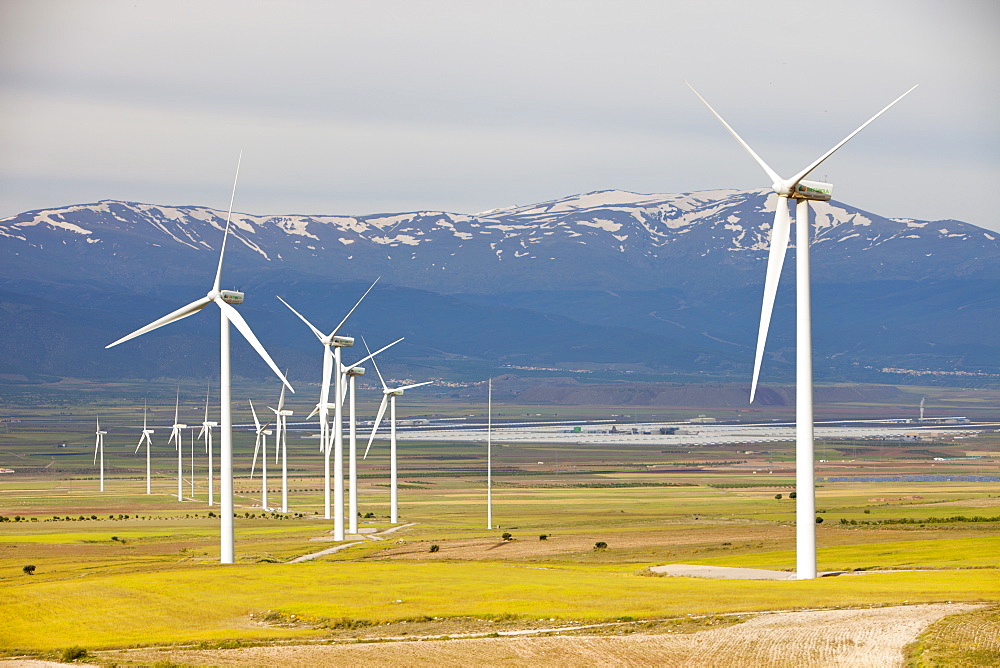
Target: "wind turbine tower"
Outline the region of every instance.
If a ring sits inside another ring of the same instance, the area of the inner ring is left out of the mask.
[[[348,532],[353,535],[358,533],[357,472],[356,412],[356,377],[364,375],[365,371],[361,364],[405,339],[400,338],[374,352],[363,358],[350,367],[341,367],[341,373],[348,378],[349,406],[349,475]]]
[[[207,454],[208,466],[207,483],[208,481],[208,505],[213,507],[214,503],[213,494],[214,482],[213,459],[213,446],[212,429],[218,426],[218,422],[208,421],[209,401],[209,392],[206,396],[204,420],[202,424],[202,428],[198,437],[204,439]]]
[[[99,416],[96,422],[96,431],[95,458],[94,463],[97,464],[98,457],[100,460],[100,491],[104,492],[104,442],[103,437],[108,433],[100,429]]]
[[[253,417],[257,436],[252,467],[250,477],[252,480],[255,470],[258,453],[260,450],[262,457],[262,483],[261,508],[266,511],[269,510],[267,496],[268,495],[266,438],[273,433],[267,428],[271,423],[261,426],[257,415],[252,403],[250,402]]]
[[[284,408],[285,400],[285,388],[282,386],[277,409],[269,407],[275,414],[277,429],[275,441],[275,465],[280,459],[282,466],[282,498],[281,513],[288,513],[287,499],[288,495],[287,472],[287,417],[293,415],[293,411]]]
[[[213,302],[220,310],[220,409],[221,416],[220,451],[220,482],[221,486],[220,521],[220,562],[226,564],[235,563],[233,498],[230,341],[230,323],[235,325],[237,329],[286,386],[291,387],[234,305],[243,304],[244,292],[221,289],[221,278],[224,256],[241,159],[238,163],[215,277],[212,286],[206,295],[109,344],[109,348],[196,313]]]
[[[380,373],[377,364],[372,358],[372,363],[383,387],[383,397],[364,456],[366,458],[378,428],[388,405],[390,409],[390,490],[391,524],[398,524],[398,493],[396,421],[396,399],[409,389],[430,384],[434,381],[428,381],[395,388],[388,387]]]
[[[796,530],[797,540],[796,579],[811,579],[816,578],[814,437],[810,276],[808,201],[830,201],[833,187],[830,183],[806,181],[805,177],[857,134],[913,90],[916,86],[909,89],[817,159],[789,179],[783,179],[759,156],[691,85],[686,84],[766,173],[777,196],[765,281],[750,397],[750,404],[754,398],[778,284],[790,234],[789,200],[795,200],[796,250]]]
[[[151,436],[155,431],[147,428],[147,408],[144,400],[144,423],[142,433],[135,452],[137,453],[144,443],[146,444],[146,491],[147,495],[151,494],[151,455],[150,451],[151,441]]]
[[[175,421],[171,429],[171,433],[167,443],[175,442],[178,457],[177,462],[178,466],[177,493],[178,502],[183,501],[182,476],[182,439],[183,429],[187,428],[186,424],[179,423],[179,387],[175,405]]]
[[[492,407],[492,377],[488,381],[488,419],[487,442],[487,529],[492,530],[493,526],[492,511],[492,471],[491,448],[491,429]]]

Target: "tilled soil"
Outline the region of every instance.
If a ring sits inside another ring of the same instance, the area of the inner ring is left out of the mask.
[[[849,610],[804,611],[762,614],[743,623],[686,634],[666,634],[610,636],[580,635],[493,637],[448,640],[415,638],[405,641],[274,646],[219,650],[154,649],[103,653],[101,658],[122,664],[164,661],[186,665],[245,666],[482,666],[602,666],[765,667],[815,665],[883,668],[902,665],[904,646],[914,640],[931,623],[942,617],[971,610],[979,606],[963,604],[933,604]]]

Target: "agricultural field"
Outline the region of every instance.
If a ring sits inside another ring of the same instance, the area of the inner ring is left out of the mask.
[[[824,657],[850,640],[853,627],[908,628],[891,646],[912,665],[943,665],[959,651],[986,666],[995,657],[1000,578],[1000,484],[974,481],[860,482],[871,475],[1000,475],[1000,435],[994,431],[924,442],[817,442],[817,533],[819,570],[839,575],[809,581],[739,580],[657,576],[649,568],[672,563],[794,571],[795,557],[794,445],[671,447],[493,443],[493,525],[486,528],[486,448],[479,443],[400,441],[400,526],[388,523],[388,447],[378,438],[359,468],[359,534],[332,542],[332,520],[323,519],[322,462],[312,428],[289,434],[289,514],[261,509],[261,476],[249,477],[255,441],[246,408],[235,414],[236,565],[219,566],[218,506],[207,506],[207,461],[203,444],[186,433],[182,453],[183,501],[177,499],[177,450],[165,443],[174,415],[173,393],[164,388],[149,399],[153,441],[152,495],[146,493],[145,454],[134,452],[142,424],[141,399],[108,387],[32,396],[22,392],[4,396],[0,439],[0,481],[0,644],[5,656],[61,659],[85,650],[89,663],[306,664],[325,661],[368,665],[427,662],[407,639],[439,643],[440,658],[478,652],[500,666],[563,656],[567,665],[580,665],[559,638],[570,635],[610,661],[638,651],[682,666],[712,638],[764,666],[782,661],[746,645],[764,627],[815,638],[801,662]],[[624,418],[622,408],[538,406],[495,405],[495,420]],[[403,417],[483,416],[481,405],[416,399],[402,403]],[[104,494],[93,462],[94,416],[107,429]],[[181,420],[200,425],[205,404],[182,398]],[[270,506],[280,500],[280,482],[271,454],[268,490]],[[828,614],[829,635],[817,634],[805,614]],[[671,420],[700,414],[681,407],[669,409]],[[308,414],[308,401],[294,399],[295,416]],[[360,639],[364,650],[346,653]]]

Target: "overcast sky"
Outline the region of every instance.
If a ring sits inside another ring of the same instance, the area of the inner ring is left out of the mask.
[[[1000,4],[993,0],[763,1],[464,1],[300,2],[0,0],[0,218],[33,209],[110,199],[227,207],[238,152],[244,153],[235,209],[251,213],[357,214],[416,210],[479,211],[601,189],[656,193],[769,186],[768,178],[682,83],[689,80],[780,174],[798,171],[914,83],[921,86],[809,176],[834,183],[836,199],[885,216],[924,219],[955,218],[1000,231],[996,199],[1000,168]]]

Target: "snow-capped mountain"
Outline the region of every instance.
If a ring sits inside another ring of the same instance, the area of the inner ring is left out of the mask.
[[[370,280],[382,276],[381,285],[352,321],[361,329],[409,336],[396,353],[442,372],[501,364],[629,366],[659,373],[742,374],[750,364],[775,198],[766,190],[722,190],[682,194],[642,194],[605,190],[470,215],[433,211],[364,215],[234,215],[223,286],[247,290],[245,310],[263,340],[297,341],[299,323],[273,298],[276,293],[335,322]],[[0,374],[31,371],[61,375],[169,375],[209,373],[212,356],[209,348],[189,345],[196,327],[180,325],[134,342],[136,353],[101,350],[106,343],[206,292],[214,273],[227,212],[205,208],[109,201],[28,212],[0,221]],[[937,369],[979,373],[998,366],[996,285],[1000,269],[1000,241],[995,233],[958,221],[923,221],[887,218],[837,202],[813,203],[813,263],[817,372],[838,379],[865,368]],[[778,376],[790,370],[793,263],[788,261],[772,333],[769,369]],[[290,364],[310,368],[306,343],[289,343]]]
[[[242,259],[231,263],[235,274],[267,268],[338,278],[366,279],[380,274],[393,284],[451,293],[542,289],[643,289],[675,286],[723,271],[728,281],[759,283],[775,199],[765,190],[725,190],[676,195],[643,195],[618,191],[600,191],[528,206],[512,207],[471,215],[429,211],[359,216],[264,216],[233,213],[233,232],[242,245]],[[107,267],[111,257],[150,258],[133,270],[158,273],[179,266],[192,268],[198,257],[217,254],[226,213],[203,207],[176,207],[109,201],[93,204],[30,212],[0,221],[0,252],[7,261],[3,276],[21,275],[25,261],[56,255],[105,260],[72,269],[96,280],[129,269]],[[957,221],[932,222],[883,218],[836,202],[815,203],[813,258],[817,279],[834,278],[849,270],[855,280],[960,276],[996,269],[997,234]]]

